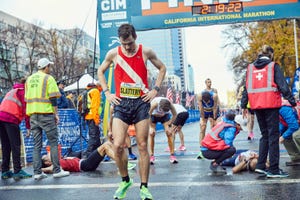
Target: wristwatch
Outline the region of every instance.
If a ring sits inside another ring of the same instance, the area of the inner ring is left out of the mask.
[[[160,90],[161,89],[157,86],[156,86],[152,89],[155,89],[158,93]]]

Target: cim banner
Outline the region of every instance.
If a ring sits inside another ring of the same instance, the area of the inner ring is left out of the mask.
[[[200,26],[236,23],[265,20],[270,20],[288,18],[298,18],[300,15],[300,0],[97,0],[97,10],[100,46],[100,62],[102,63],[107,52],[111,49],[120,45],[117,30],[120,25],[124,23],[132,23],[138,31],[154,29],[162,29],[179,27]],[[111,70],[107,70],[106,75],[110,88],[114,93],[113,75]],[[106,101],[105,106],[103,123],[107,125],[108,107]],[[104,136],[106,133],[104,126]]]
[[[108,50],[118,45],[117,28],[124,23],[130,23],[134,25],[137,30],[163,29],[168,28],[195,26],[202,26],[220,24],[225,24],[245,22],[265,20],[270,20],[288,18],[299,18],[300,14],[300,0],[213,0],[98,0],[97,11],[98,9],[98,17],[100,49],[100,58],[102,62]]]

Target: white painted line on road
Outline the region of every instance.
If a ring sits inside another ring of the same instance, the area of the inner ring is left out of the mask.
[[[211,181],[205,182],[151,182],[149,183],[149,187],[163,187],[161,186],[170,187],[183,187],[183,184],[185,187],[194,186],[241,186],[246,185],[244,186],[251,185],[261,185],[282,184],[287,184],[300,183],[300,179],[270,179],[266,180],[262,180],[244,181],[217,181],[209,182]],[[65,184],[63,185],[33,185],[11,186],[13,185],[6,186],[2,186],[1,185],[0,190],[30,190],[53,189],[71,189],[94,188],[114,188],[118,187],[118,184]],[[141,186],[140,185],[139,183],[136,183],[132,186],[137,187]]]

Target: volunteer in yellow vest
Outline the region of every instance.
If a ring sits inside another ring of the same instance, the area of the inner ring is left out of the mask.
[[[279,149],[279,110],[281,106],[281,96],[288,100],[292,106],[296,106],[296,102],[284,77],[279,65],[273,61],[274,59],[274,52],[273,48],[267,45],[263,45],[262,49],[257,58],[254,62],[248,65],[246,77],[246,89],[244,90],[241,102],[241,107],[243,110],[243,116],[246,116],[246,111],[248,100],[250,103],[250,107],[254,110],[260,129],[262,137],[260,138],[259,149],[259,155],[258,162],[256,166],[255,172],[265,174],[269,178],[278,178],[287,177],[289,174],[279,169],[279,160],[280,156]],[[267,172],[266,170],[266,162],[269,155],[270,166]]]
[[[89,136],[87,149],[84,155],[84,157],[88,157],[90,153],[91,153],[101,145],[100,138],[100,131],[99,126],[100,122],[101,106],[100,107],[101,101],[101,97],[100,93],[102,90],[101,86],[97,83],[97,84],[93,83],[89,83],[87,87],[88,92],[87,97],[87,107],[89,110],[88,114],[85,116],[85,120],[87,121],[89,132],[88,131]]]
[[[30,116],[30,125],[34,140],[33,164],[34,174],[34,179],[39,180],[48,176],[41,171],[42,165],[41,158],[42,140],[43,130],[45,131],[50,147],[51,159],[53,163],[53,177],[56,178],[67,176],[69,175],[69,172],[61,170],[59,162],[58,151],[58,134],[57,125],[59,121],[57,110],[57,99],[60,95],[60,93],[55,80],[50,74],[50,69],[54,63],[50,61],[46,58],[41,58],[38,62],[38,71],[30,76],[26,81],[25,90],[25,98],[27,103],[26,112],[27,115]]]

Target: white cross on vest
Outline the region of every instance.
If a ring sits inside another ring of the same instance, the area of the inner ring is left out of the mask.
[[[259,81],[263,78],[263,74],[262,74],[259,72],[256,76],[256,77]]]

